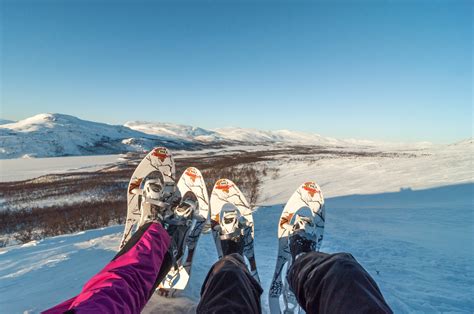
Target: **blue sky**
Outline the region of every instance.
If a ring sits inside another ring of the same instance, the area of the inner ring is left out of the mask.
[[[426,140],[441,143],[456,141],[472,136],[472,3],[468,1],[137,1],[95,1],[81,0],[45,1],[3,0],[1,22],[2,31],[1,60],[1,117],[16,120],[44,112],[65,113],[92,120],[118,124],[131,120],[160,121],[194,125],[209,128],[236,126],[266,129],[288,129],[313,132],[332,137],[411,141]]]

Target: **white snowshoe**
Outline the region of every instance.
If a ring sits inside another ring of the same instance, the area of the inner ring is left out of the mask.
[[[158,288],[160,294],[164,296],[171,297],[177,296],[184,290],[188,283],[190,277],[195,250],[202,231],[209,218],[209,199],[206,186],[202,174],[198,169],[193,167],[188,167],[184,172],[177,184],[178,191],[182,198],[181,203],[174,209],[173,218],[169,223],[175,225],[169,227],[174,228],[182,234],[183,242],[178,245],[179,249],[176,254],[177,262],[171,269],[168,274]]]
[[[127,193],[127,217],[125,225],[124,232],[119,249],[123,247],[144,220],[151,209],[150,205],[153,203],[158,206],[167,207],[160,202],[167,202],[165,198],[174,195],[175,187],[175,165],[171,153],[164,147],[157,147],[147,154],[137,167],[134,172],[129,183]]]
[[[212,233],[215,241],[218,257],[221,258],[225,255],[232,253],[239,253],[247,258],[250,272],[257,281],[260,281],[258,274],[254,251],[254,228],[252,212],[250,206],[245,197],[235,184],[231,180],[225,179],[220,179],[215,183],[211,196],[211,219]]]
[[[291,241],[294,248],[294,257],[300,253],[309,249],[318,251],[322,243],[323,237],[325,217],[324,198],[320,188],[315,182],[305,182],[292,195],[283,210],[278,225],[278,236],[279,242],[278,255],[275,270],[269,292],[270,313],[297,313],[302,311],[299,306],[294,295],[291,291],[283,271],[285,264],[287,270],[291,265],[293,260],[289,245]],[[305,209],[309,209],[309,215],[303,215],[302,213]],[[280,298],[283,295],[283,310],[281,309]]]

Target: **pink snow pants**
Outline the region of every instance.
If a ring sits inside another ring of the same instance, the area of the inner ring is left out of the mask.
[[[78,295],[54,307],[43,312],[49,314],[60,313],[140,313],[153,293],[160,278],[160,268],[164,262],[170,241],[170,237],[161,225],[157,223],[149,223],[142,226],[131,238],[118,254],[98,273],[89,280]]]

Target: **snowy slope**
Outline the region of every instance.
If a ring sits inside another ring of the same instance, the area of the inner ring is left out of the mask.
[[[442,312],[473,313],[474,268],[472,263],[474,252],[472,248],[474,219],[472,205],[474,192],[472,161],[473,141],[464,141],[446,147],[434,148],[415,157],[409,156],[393,158],[367,157],[362,158],[346,157],[318,160],[308,155],[308,159],[282,159],[275,165],[281,169],[277,179],[271,176],[263,178],[261,207],[255,212],[256,257],[264,291],[262,302],[264,312],[268,311],[268,290],[276,258],[276,226],[283,204],[298,185],[303,181],[313,179],[320,183],[326,197],[327,211],[326,231],[322,250],[329,252],[347,251],[353,254],[376,280],[395,313],[427,312],[432,313]],[[0,249],[0,308],[6,313],[20,313],[27,309],[34,313],[79,293],[84,282],[112,258],[119,243],[123,225],[73,235],[51,238],[21,246]],[[196,263],[190,284],[182,298],[167,300],[154,296],[145,309],[144,313],[182,313],[191,310],[199,299],[200,287],[209,268],[217,259],[213,242],[208,234],[199,241]]]
[[[180,146],[169,142],[162,138],[135,131],[123,126],[111,125],[83,120],[72,116],[60,114],[41,114],[13,123],[0,125],[0,159],[24,157],[48,157],[57,156],[113,154],[148,149],[162,142],[172,147]]]
[[[280,169],[278,178],[268,177],[263,179],[263,186],[272,186],[274,189],[265,189],[262,193],[261,204],[265,205],[277,202],[285,202],[292,191],[282,192],[288,184],[295,186],[311,177],[315,178],[330,197],[352,194],[358,194],[394,192],[404,189],[416,189],[429,188],[451,184],[473,182],[474,172],[472,165],[472,159],[474,155],[474,143],[470,141],[463,141],[453,145],[442,145],[420,151],[408,151],[409,154],[392,157],[385,157],[379,156],[354,158],[353,156],[340,156],[336,158],[313,158],[309,157],[300,161],[298,156],[295,161],[288,161],[284,156],[268,165]]]

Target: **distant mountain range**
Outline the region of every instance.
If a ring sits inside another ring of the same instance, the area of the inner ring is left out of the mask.
[[[285,130],[271,131],[237,128],[225,128],[210,130],[191,126],[166,123],[133,121],[120,125],[112,125],[84,120],[68,115],[47,113],[38,115],[16,122],[5,120],[0,120],[0,159],[27,157],[43,157],[112,154],[134,151],[144,151],[158,145],[164,145],[173,149],[196,149],[208,147],[235,145],[273,145],[278,144],[341,147],[369,147],[381,145],[372,141],[352,140],[343,140],[325,137],[315,134]],[[422,143],[417,146],[429,146],[429,143]]]
[[[0,119],[0,125],[7,124],[15,122],[15,121],[4,119]]]
[[[259,144],[281,143],[309,145],[346,145],[348,141],[343,141],[331,138],[326,138],[319,135],[286,130],[268,131],[254,129],[234,128],[223,128],[211,130],[184,125],[172,124],[168,123],[134,121],[125,123],[125,126],[136,131],[139,131],[149,135],[153,135],[176,140],[188,141],[206,144],[213,143],[248,144],[248,143]],[[361,140],[360,144],[365,143]]]

